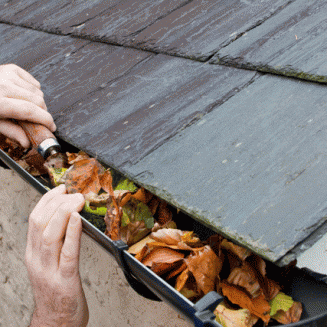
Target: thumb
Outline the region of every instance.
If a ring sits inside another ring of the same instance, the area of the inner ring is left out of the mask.
[[[65,239],[62,247],[59,262],[59,268],[61,275],[65,278],[70,278],[78,274],[79,270],[79,265],[80,247],[81,241],[82,227],[81,216],[77,212],[73,212],[68,223]]]

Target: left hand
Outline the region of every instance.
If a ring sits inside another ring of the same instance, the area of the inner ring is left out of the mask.
[[[61,185],[43,196],[30,215],[25,260],[33,290],[36,306],[30,327],[43,326],[68,326],[81,327],[86,326],[89,318],[88,307],[82,287],[79,272],[79,264],[80,242],[82,230],[81,218],[78,212],[84,207],[84,198],[82,194],[66,194],[66,186]]]

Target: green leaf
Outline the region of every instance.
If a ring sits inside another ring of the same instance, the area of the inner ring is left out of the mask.
[[[115,188],[114,190],[126,190],[132,192],[132,193],[137,191],[138,189],[133,182],[127,179],[123,179],[125,180],[120,180],[118,184]]]
[[[273,317],[279,310],[286,312],[291,308],[294,302],[292,298],[293,297],[291,297],[287,295],[282,292],[279,292],[269,303],[269,304],[271,307],[270,315]]]
[[[106,207],[93,207],[96,209],[91,208],[90,205],[89,201],[85,201],[84,210],[89,213],[100,216],[105,216],[107,209]]]
[[[154,226],[154,219],[150,210],[148,206],[141,202],[139,202],[136,209],[135,214],[135,220],[141,221],[143,220],[147,228],[150,229]]]
[[[61,178],[64,174],[66,172],[67,168],[57,168],[49,167],[50,172],[53,178],[53,180],[56,186],[60,185],[58,183]]]
[[[126,212],[125,208],[122,209],[123,212],[121,222],[121,226],[123,227],[127,226],[130,222],[130,220],[128,214]]]

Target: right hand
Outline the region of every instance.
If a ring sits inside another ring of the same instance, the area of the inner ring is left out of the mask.
[[[28,148],[30,145],[30,141],[21,127],[13,122],[12,119],[29,121],[42,124],[49,128],[53,132],[57,129],[51,114],[47,112],[47,108],[44,99],[44,95],[40,88],[40,84],[33,76],[23,69],[13,64],[8,64],[6,65],[0,65],[0,133],[20,143],[24,148]]]

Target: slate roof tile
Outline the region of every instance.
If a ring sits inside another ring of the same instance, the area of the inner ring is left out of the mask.
[[[253,29],[225,48],[220,50],[212,59],[211,63],[225,64],[237,67],[247,68],[310,80],[320,82],[327,82],[327,64],[326,59],[327,29],[327,22],[326,18],[327,8],[327,3],[319,0],[313,1],[297,0],[274,16],[267,20],[261,25]]]
[[[132,179],[206,224],[273,261],[280,260],[286,263],[295,257],[287,251],[301,251],[300,241],[315,242],[327,228],[325,179],[326,163],[326,86],[278,76],[264,75],[255,71],[266,71],[325,82],[326,68],[324,57],[326,5],[321,1],[208,1],[204,0],[122,1],[38,1],[0,0],[0,20],[9,24],[0,24],[0,63],[13,62],[30,71],[42,84],[49,110],[53,115],[58,127],[57,135],[118,169]]]

